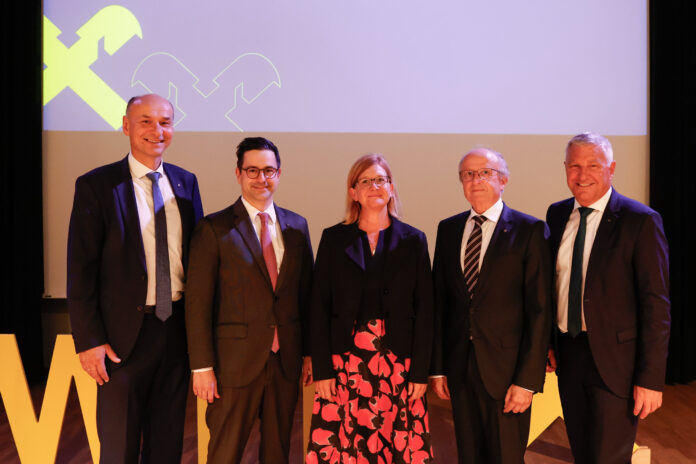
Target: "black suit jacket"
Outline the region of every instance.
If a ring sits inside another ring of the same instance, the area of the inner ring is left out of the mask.
[[[432,338],[432,282],[430,272],[430,263],[426,237],[422,232],[392,217],[390,240],[385,245],[384,277],[381,302],[385,321],[384,347],[389,349],[398,356],[411,358],[408,382],[426,383],[431,354]],[[352,333],[362,297],[362,288],[365,268],[363,244],[357,224],[346,225],[341,223],[324,230],[318,250],[312,296],[309,345],[315,380],[334,378],[336,374],[330,356],[348,351],[353,347]]]
[[[600,375],[608,387],[618,396],[631,397],[633,384],[659,391],[664,386],[670,324],[670,304],[668,294],[668,249],[660,215],[645,205],[621,195],[614,190],[602,217],[592,248],[586,273],[583,301],[583,308],[591,352]],[[554,264],[567,221],[574,207],[574,199],[570,198],[550,205],[546,218],[550,228]],[[558,353],[559,370],[573,367],[563,365],[563,353]]]
[[[468,211],[444,220],[439,224],[433,268],[435,287],[435,336],[432,375],[446,374],[449,384],[455,387],[463,382],[468,353],[473,347],[482,380],[489,394],[496,399],[503,399],[509,386],[513,384],[538,392],[542,391],[545,375],[545,366],[551,323],[551,279],[547,228],[544,222],[504,206],[483,259],[476,291],[473,300],[469,296],[461,267],[461,250],[464,227],[469,215]]]
[[[127,157],[120,161],[97,168],[78,178],[75,185],[75,193],[68,238],[67,300],[74,340],[78,353],[108,342],[121,359],[127,359],[134,345],[142,322],[147,290],[147,274],[144,250],[132,179]],[[182,256],[184,267],[188,256],[188,245],[192,230],[203,214],[196,175],[165,162],[163,167],[175,195],[182,222]]]
[[[205,217],[196,228],[191,243],[191,253],[187,273],[186,321],[189,356],[192,369],[214,367],[219,384],[224,387],[239,387],[247,385],[256,378],[263,368],[271,352],[274,330],[277,324],[280,348],[279,353],[285,376],[291,380],[298,379],[301,371],[303,329],[309,304],[313,256],[306,219],[292,212],[276,206],[276,216],[282,232],[284,253],[274,292],[264,260],[260,243],[248,214],[240,198],[230,207]]]

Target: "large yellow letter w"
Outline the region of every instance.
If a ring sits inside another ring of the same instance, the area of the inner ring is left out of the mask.
[[[85,422],[88,440],[94,463],[99,461],[100,446],[96,431],[96,406],[97,384],[82,369],[75,351],[74,343],[70,335],[57,335],[40,414],[38,421],[31,399],[20,355],[14,335],[0,334],[0,391],[20,460],[24,463],[54,463],[55,459],[69,391],[71,379],[74,378]]]

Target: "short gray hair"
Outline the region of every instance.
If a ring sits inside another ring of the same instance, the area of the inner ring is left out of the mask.
[[[460,167],[465,159],[470,155],[477,154],[481,154],[481,152],[485,152],[490,154],[497,158],[499,162],[500,168],[500,172],[505,178],[509,178],[509,170],[506,162],[502,154],[492,149],[483,146],[479,146],[474,148],[465,154],[460,160],[458,166]]]
[[[606,159],[610,164],[613,160],[613,149],[609,140],[605,137],[597,133],[587,131],[577,135],[570,139],[566,148],[566,155],[572,145],[591,145],[599,147],[605,155]]]

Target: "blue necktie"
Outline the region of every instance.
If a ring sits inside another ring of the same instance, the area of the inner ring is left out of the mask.
[[[583,274],[582,274],[585,239],[586,235],[586,217],[594,210],[586,207],[579,207],[580,221],[576,237],[574,242],[569,289],[568,304],[568,317],[567,326],[569,335],[574,338],[581,332],[582,326],[581,314],[582,312],[582,290]]]
[[[152,182],[152,189],[155,220],[156,260],[156,305],[155,314],[160,320],[165,321],[172,315],[171,284],[169,254],[167,236],[167,229],[166,216],[162,194],[158,184],[158,180],[161,175],[159,172],[151,172],[146,175]]]

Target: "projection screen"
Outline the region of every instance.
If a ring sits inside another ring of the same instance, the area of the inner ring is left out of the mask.
[[[197,174],[206,214],[226,207],[240,195],[234,174],[236,145],[246,136],[264,135],[274,141],[281,151],[282,171],[276,202],[305,216],[309,222],[313,245],[317,247],[322,229],[342,220],[348,168],[357,157],[368,152],[382,152],[390,162],[404,207],[404,220],[427,233],[432,252],[437,221],[468,208],[457,178],[457,162],[470,148],[481,145],[500,151],[506,157],[512,175],[503,197],[509,206],[543,218],[549,203],[569,196],[562,165],[565,142],[575,134],[590,129],[608,136],[614,145],[617,166],[614,186],[625,195],[648,201],[647,104],[647,2],[634,0],[561,2],[551,0],[437,1],[260,1],[210,2],[160,1],[44,0],[44,199],[45,297],[65,298],[67,231],[75,178],[94,167],[121,159],[128,153],[128,140],[120,131],[126,101],[133,95],[154,92],[169,98],[175,108],[176,134],[164,158]]]

